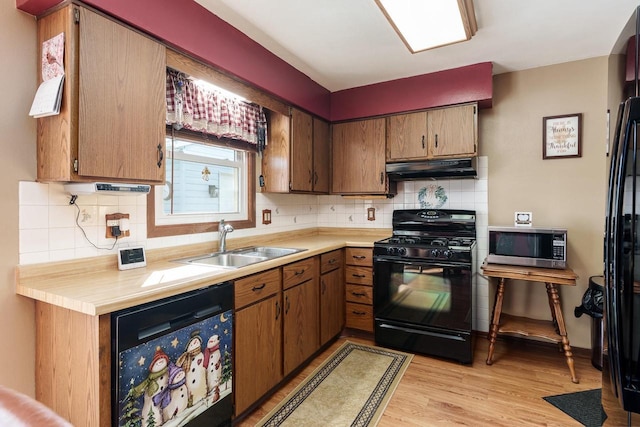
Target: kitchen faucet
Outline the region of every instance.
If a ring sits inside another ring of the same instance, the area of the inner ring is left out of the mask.
[[[219,230],[219,252],[225,252],[226,250],[226,239],[227,233],[231,232],[235,231],[234,230],[233,226],[229,224],[225,224],[225,223],[224,219],[221,219],[219,223],[218,232]]]

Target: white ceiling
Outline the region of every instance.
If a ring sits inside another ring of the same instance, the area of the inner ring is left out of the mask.
[[[383,15],[374,0],[195,0],[200,4],[332,92],[339,90],[484,62],[493,62],[494,74],[618,53],[625,47],[627,38],[635,32],[635,12],[640,0],[474,0],[478,30],[471,41],[411,54]],[[619,44],[615,45],[624,29],[625,33]]]

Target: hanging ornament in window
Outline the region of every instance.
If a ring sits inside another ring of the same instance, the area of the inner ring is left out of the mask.
[[[205,166],[201,173],[202,173],[202,177],[203,181],[209,181],[209,176],[211,173],[207,166]]]

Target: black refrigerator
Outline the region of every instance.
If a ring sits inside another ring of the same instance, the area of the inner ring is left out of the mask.
[[[631,97],[620,105],[611,149],[604,248],[605,290],[605,318],[604,327],[602,403],[607,417],[603,424],[612,426],[635,425],[640,426],[640,217],[640,149],[638,142],[640,119],[640,97]]]

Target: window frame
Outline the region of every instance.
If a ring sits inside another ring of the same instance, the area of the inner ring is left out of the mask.
[[[152,185],[149,193],[147,196],[147,238],[162,237],[193,234],[211,232],[218,232],[219,221],[158,225],[156,223],[156,205],[155,201],[156,193],[156,186]],[[215,144],[234,149],[246,151],[247,173],[247,219],[230,221],[235,229],[255,228],[256,224],[256,156],[255,149],[249,144],[241,141],[229,140],[222,138],[216,139]],[[174,137],[178,137],[183,136],[187,139],[194,140],[201,140],[205,145],[208,137],[202,133],[184,130],[178,131],[173,130],[170,126],[167,126],[167,134],[172,133]]]

